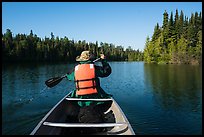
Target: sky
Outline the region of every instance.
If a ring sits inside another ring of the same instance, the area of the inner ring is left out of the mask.
[[[142,51],[144,50],[146,38],[152,36],[156,23],[159,23],[159,26],[162,26],[163,18],[163,14],[165,9],[169,15],[172,11],[174,17],[177,8],[180,14],[181,9],[186,17],[190,18],[191,13],[199,12],[198,13],[202,12],[202,2],[2,2],[2,33],[4,34],[9,28],[15,37],[16,34],[30,34],[31,29],[39,38],[51,37],[51,33],[52,31],[55,37],[64,38],[65,36],[76,41],[81,40],[86,40],[86,42],[105,42],[114,44],[116,46],[122,46],[126,49],[129,45],[133,49]]]

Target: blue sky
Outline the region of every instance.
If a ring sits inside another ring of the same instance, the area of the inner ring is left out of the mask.
[[[112,43],[118,46],[122,46],[126,49],[129,45],[134,49],[144,50],[145,42],[147,36],[151,37],[153,33],[154,28],[157,22],[161,27],[163,20],[163,14],[165,10],[170,14],[172,11],[174,16],[177,8],[180,14],[181,9],[187,17],[191,17],[191,13],[200,12],[202,11],[202,2],[126,2],[57,2],[2,2],[2,33],[6,33],[6,29],[10,29],[14,35],[19,34],[17,33],[29,34],[31,29],[34,31],[32,32],[41,38],[50,37],[51,31],[55,36],[59,36],[60,38],[67,37],[76,41],[81,40],[86,40],[86,42],[103,42]]]

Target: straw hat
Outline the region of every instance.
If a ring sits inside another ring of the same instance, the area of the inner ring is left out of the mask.
[[[91,51],[84,51],[80,54],[82,55],[76,57],[76,61],[86,61],[90,60],[90,55],[91,57],[90,52]]]

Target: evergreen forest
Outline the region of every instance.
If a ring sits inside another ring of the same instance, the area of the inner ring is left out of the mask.
[[[153,34],[150,40],[149,35],[146,39],[144,53],[144,61],[147,63],[168,64],[201,64],[202,62],[202,16],[200,11],[200,13],[196,12],[195,13],[191,13],[191,17],[190,18],[186,17],[181,9],[180,13],[178,13],[177,9],[174,16],[172,11],[170,14],[170,17],[166,10],[163,14],[163,23],[161,27],[157,22]]]
[[[123,46],[117,46],[111,43],[111,44],[104,42],[100,42],[99,44],[97,40],[95,43],[87,42],[85,40],[81,41],[81,40],[77,41],[71,40],[66,37],[66,36],[63,38],[55,37],[52,31],[51,34],[50,38],[46,37],[44,39],[40,38],[35,34],[34,35],[32,30],[31,30],[29,35],[23,34],[18,34],[14,36],[13,35],[10,29],[6,29],[6,33],[2,34],[2,49],[3,51],[2,56],[3,62],[31,62],[29,61],[36,62],[58,62],[65,61],[74,62],[76,58],[76,57],[80,55],[82,51],[87,50],[91,51],[95,56],[95,57],[99,57],[99,54],[104,53],[108,61],[142,61],[143,59],[143,55],[142,51],[132,49],[130,45],[126,50]]]

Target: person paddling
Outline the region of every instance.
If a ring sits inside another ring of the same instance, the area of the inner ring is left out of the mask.
[[[98,66],[93,63],[93,58],[94,58],[93,54],[90,53],[90,51],[83,51],[80,56],[76,56],[76,61],[80,63],[79,64],[75,66],[75,67],[74,71],[66,75],[67,79],[75,82],[75,87],[76,89],[72,92],[71,96],[72,98],[91,99],[109,98],[113,96],[112,95],[107,93],[101,88],[100,83],[99,77],[104,78],[104,77],[108,77],[111,73],[111,68],[106,59],[104,54],[101,54],[100,57],[102,65],[103,66]],[[104,121],[102,114],[104,108],[102,108],[104,102],[100,101],[78,101],[78,105],[80,106],[78,117],[79,122],[86,123],[99,123]]]

